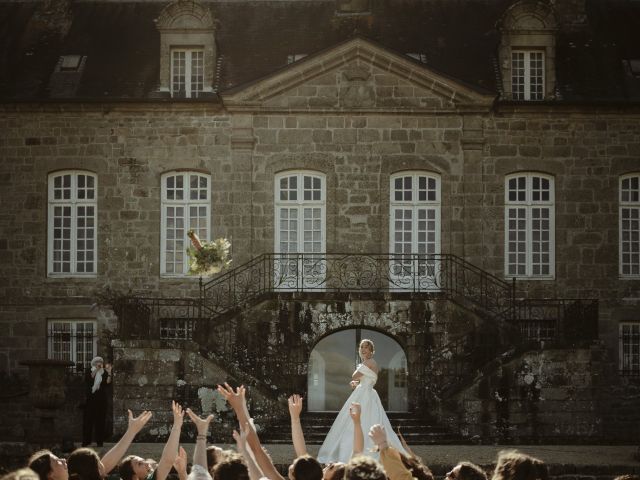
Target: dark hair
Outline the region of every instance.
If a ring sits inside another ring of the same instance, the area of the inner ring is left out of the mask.
[[[247,466],[244,462],[242,456],[236,453],[228,454],[225,459],[216,464],[213,470],[213,476],[214,480],[249,480],[249,475]]]
[[[295,459],[292,465],[292,474],[296,480],[322,480],[323,474],[321,465],[316,459],[308,455],[302,455]]]
[[[499,452],[495,470],[493,476],[493,480],[548,480],[549,477],[547,468],[543,461],[538,459],[514,450],[515,451],[503,451]]]
[[[67,460],[67,464],[70,480],[101,480],[99,464],[100,463],[100,459],[95,451],[89,448],[79,448],[70,454]]]
[[[216,465],[221,462],[231,453],[236,453],[231,450],[222,450],[218,447],[212,445],[206,448],[207,468],[209,473],[213,475],[213,470]]]
[[[346,466],[346,464],[342,463],[340,463],[334,470],[330,480],[342,480],[344,477]]]
[[[487,476],[485,472],[482,468],[475,464],[470,462],[465,461],[463,462],[459,462],[460,469],[458,473],[460,480],[487,480]]]
[[[36,452],[29,458],[28,463],[28,467],[34,471],[38,476],[42,480],[48,480],[48,476],[52,470],[51,466],[52,452],[49,450],[44,449]]]
[[[30,478],[34,479],[39,477],[39,474],[34,471],[33,469],[29,468],[22,468],[17,470],[12,471],[0,477],[0,480],[23,480],[26,478]]]
[[[137,456],[133,455],[129,455],[124,457],[118,466],[118,471],[119,475],[122,480],[131,480],[135,474],[133,469],[132,460]]]
[[[344,476],[345,480],[387,480],[386,473],[381,465],[371,457],[361,455],[352,458],[346,465]]]
[[[434,480],[433,474],[429,467],[422,463],[421,459],[413,455],[408,456],[401,452],[399,452],[402,461],[404,466],[410,471],[413,477],[419,480]]]

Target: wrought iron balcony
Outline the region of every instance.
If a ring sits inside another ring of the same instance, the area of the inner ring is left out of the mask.
[[[514,285],[487,272],[452,254],[404,254],[400,255],[336,253],[330,254],[278,254],[271,253],[262,255],[201,285],[201,297],[203,308],[211,315],[220,315],[270,292],[388,292],[439,293],[458,298],[485,311],[494,317],[505,320],[510,318],[514,300]]]

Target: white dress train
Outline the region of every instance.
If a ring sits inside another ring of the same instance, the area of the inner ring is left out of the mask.
[[[361,422],[364,438],[364,448],[362,454],[378,458],[377,453],[372,453],[372,448],[375,446],[368,435],[370,427],[376,424],[382,424],[386,430],[388,444],[401,452],[406,453],[392,427],[374,386],[377,380],[377,374],[365,365],[361,363],[355,370],[363,375],[360,379],[360,383],[354,390],[338,414],[328,434],[319,450],[317,458],[320,463],[341,462],[347,463],[352,455],[354,433],[353,422],[349,414],[350,403],[357,402],[361,404]]]

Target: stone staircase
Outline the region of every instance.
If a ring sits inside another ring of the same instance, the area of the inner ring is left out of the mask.
[[[404,413],[388,413],[391,424],[397,432],[398,427],[409,445],[458,444],[468,443],[460,436],[449,432],[446,428],[427,418],[406,412]],[[301,419],[305,440],[308,445],[320,445],[324,440],[338,412],[308,412],[303,414]],[[270,428],[260,434],[261,438],[265,443],[274,444],[291,444],[291,430],[288,422]]]

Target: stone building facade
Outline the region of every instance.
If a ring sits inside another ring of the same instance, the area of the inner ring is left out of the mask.
[[[0,12],[16,21],[5,27],[0,126],[0,259],[1,263],[0,356],[4,402],[1,437],[10,440],[34,439],[39,425],[28,396],[28,360],[54,358],[75,362],[67,381],[68,403],[59,406],[58,419],[73,417],[80,399],[77,375],[98,352],[115,361],[113,420],[116,434],[124,428],[123,410],[149,408],[157,412],[148,436],[163,437],[171,397],[227,419],[211,387],[224,381],[251,384],[253,408],[262,425],[279,423],[287,394],[306,392],[310,411],[333,410],[336,375],[349,374],[353,352],[339,354],[331,345],[352,345],[364,335],[373,335],[395,355],[379,352],[385,373],[379,385],[388,408],[445,427],[462,441],[633,441],[640,430],[637,395],[640,366],[640,124],[638,58],[633,56],[638,7],[631,2],[453,2],[447,7],[428,1],[398,6],[388,2],[234,2],[97,2],[0,2]],[[186,274],[189,227],[208,240],[224,236],[232,241],[232,269],[203,280]],[[65,422],[61,434],[76,437],[77,422]],[[270,28],[253,17],[274,18]]]

